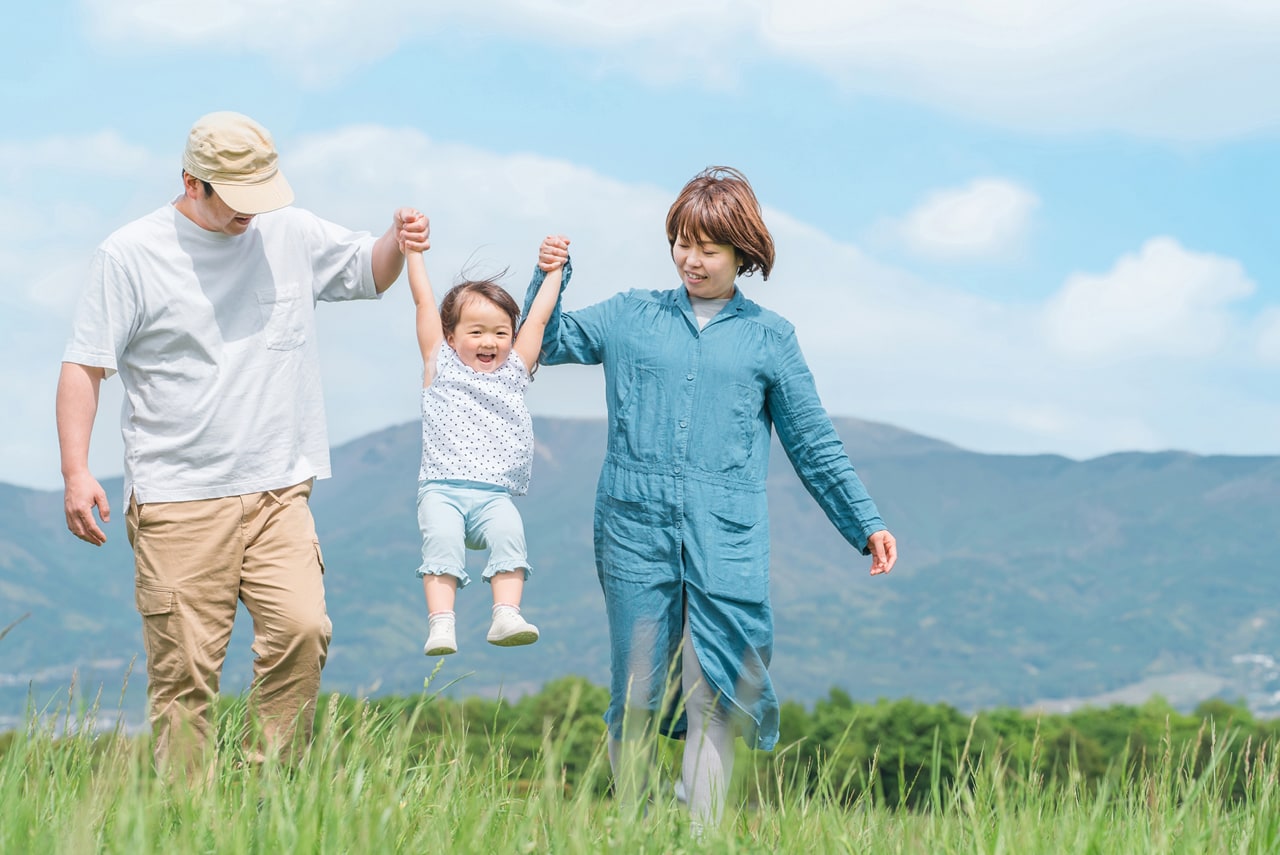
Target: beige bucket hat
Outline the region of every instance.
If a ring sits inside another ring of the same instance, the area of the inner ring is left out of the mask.
[[[240,214],[260,214],[290,205],[294,198],[293,191],[277,165],[278,158],[272,137],[262,126],[247,116],[234,112],[225,111],[210,113],[197,120],[189,132],[183,163],[187,173],[212,185],[228,207]]]

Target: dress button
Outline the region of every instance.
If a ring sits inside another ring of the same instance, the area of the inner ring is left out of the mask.
[[[688,423],[684,420],[679,421],[679,427],[682,428],[686,428]]]
[[[677,466],[672,470],[674,474],[678,475],[682,472],[681,467]]]
[[[693,373],[689,373],[685,376],[687,380],[691,381],[695,378]]]

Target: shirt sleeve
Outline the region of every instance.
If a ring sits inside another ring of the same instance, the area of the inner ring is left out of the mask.
[[[358,299],[375,299],[379,297],[374,281],[372,263],[375,238],[368,232],[350,230],[307,213],[312,221],[308,227],[312,248],[313,294],[317,301],[334,302]]]
[[[607,340],[606,333],[620,305],[622,294],[584,309],[562,312],[562,298],[572,274],[571,264],[566,261],[559,294],[543,336],[540,364],[600,364],[603,360]],[[536,268],[525,296],[522,317],[527,314],[546,275],[540,268]]]
[[[812,375],[801,352],[793,329],[789,328],[779,334],[776,344],[776,378],[766,391],[766,403],[780,442],[801,481],[842,535],[865,555],[869,553],[866,540],[874,533],[886,528],[873,501],[855,470],[827,413],[821,404]]]
[[[104,369],[107,377],[117,373],[119,359],[137,326],[138,300],[132,281],[117,261],[100,247],[93,256],[88,283],[77,306],[70,337],[62,361]]]

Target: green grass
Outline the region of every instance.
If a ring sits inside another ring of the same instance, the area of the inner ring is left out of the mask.
[[[1280,851],[1280,766],[1270,745],[1237,745],[1235,735],[1205,728],[1199,739],[1178,750],[1168,738],[1159,757],[1115,757],[1102,777],[1082,776],[1069,761],[1060,774],[1045,778],[1036,762],[1011,761],[1000,752],[971,757],[969,743],[945,750],[935,740],[933,768],[956,769],[945,784],[905,773],[883,778],[876,766],[894,761],[876,756],[866,768],[824,766],[793,743],[761,763],[760,756],[740,758],[736,795],[723,826],[691,841],[684,815],[661,786],[645,813],[619,807],[607,794],[608,767],[597,716],[575,716],[576,692],[527,762],[512,764],[508,738],[492,721],[470,721],[463,715],[438,715],[440,698],[430,695],[382,706],[335,696],[324,699],[311,747],[297,768],[247,763],[239,746],[246,723],[242,699],[219,705],[220,752],[206,783],[175,785],[153,772],[149,739],[102,731],[92,714],[34,719],[25,731],[0,735],[0,853],[306,853],[443,852],[674,853],[678,852],[895,853],[1266,853]],[[669,781],[679,747],[663,742],[657,779]],[[914,793],[880,793],[872,782],[885,780]],[[565,760],[581,753],[584,739],[590,747],[585,764]]]

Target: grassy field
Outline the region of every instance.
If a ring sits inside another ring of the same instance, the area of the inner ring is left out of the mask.
[[[1069,774],[1046,781],[993,757],[971,757],[963,746],[952,757],[963,773],[946,789],[932,781],[913,781],[929,793],[921,808],[890,808],[871,790],[843,805],[833,794],[849,792],[848,782],[820,776],[818,789],[796,785],[803,772],[786,762],[793,749],[780,746],[780,761],[764,766],[741,757],[737,794],[723,826],[694,841],[668,786],[657,787],[646,810],[625,809],[607,795],[608,767],[598,726],[584,730],[580,722],[545,733],[534,763],[513,768],[501,734],[492,734],[479,752],[473,736],[485,723],[446,723],[425,739],[420,724],[435,699],[427,695],[392,716],[359,701],[325,698],[311,749],[297,768],[246,763],[239,747],[245,716],[242,702],[225,703],[219,716],[220,756],[200,785],[169,784],[152,770],[149,739],[105,731],[92,714],[44,718],[19,732],[0,735],[0,853],[358,853],[402,852],[597,853],[757,852],[816,853],[1267,853],[1280,851],[1280,767],[1269,745],[1227,752],[1233,734],[1206,732],[1194,750],[1170,751],[1139,773],[1120,756],[1100,781]],[[679,747],[663,742],[657,779],[669,782]],[[563,762],[584,739],[595,745],[585,768]]]

